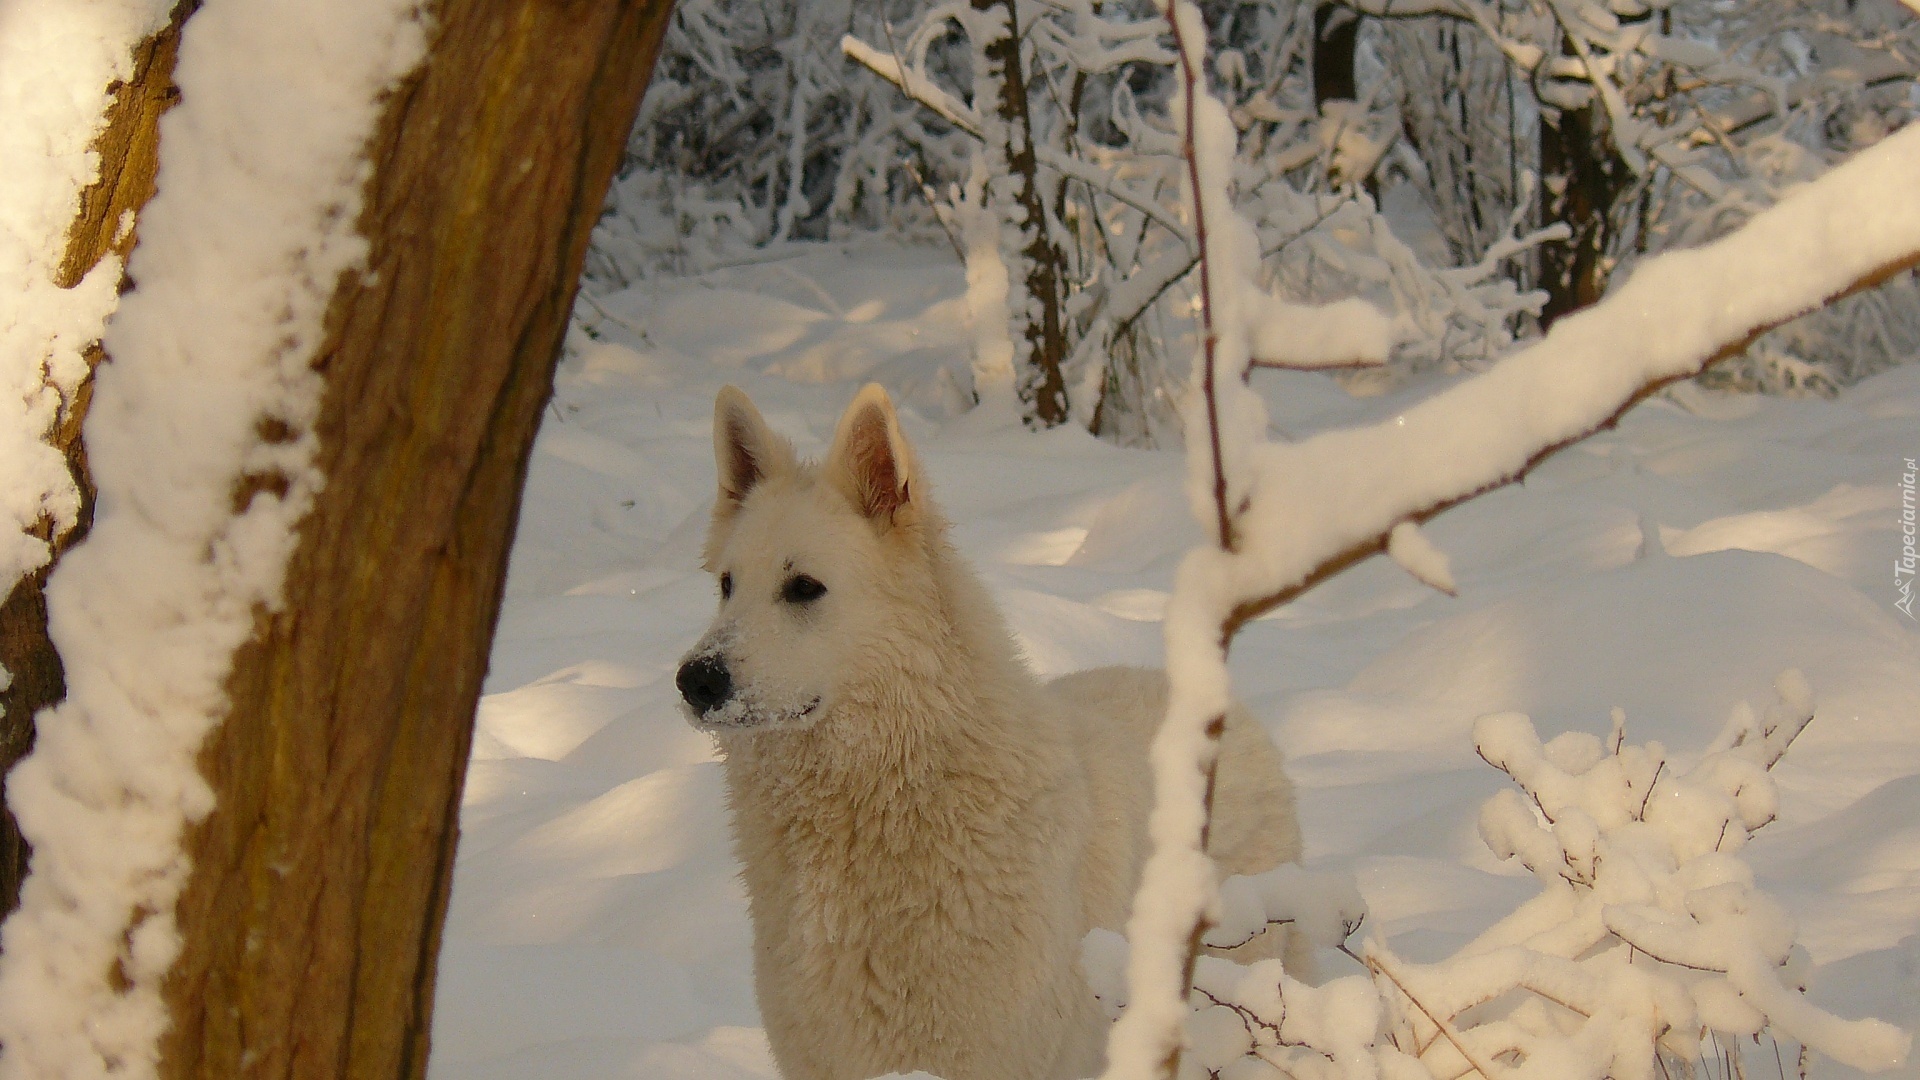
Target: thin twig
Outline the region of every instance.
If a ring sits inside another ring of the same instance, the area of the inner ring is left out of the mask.
[[[1383,952],[1370,950],[1368,957],[1369,968],[1378,972],[1392,982],[1402,995],[1433,1023],[1440,1032],[1469,1063],[1487,1080],[1495,1080],[1498,1075],[1491,1067],[1491,1063],[1483,1060],[1466,1046],[1463,1039],[1450,1023],[1441,1019],[1413,994],[1388,966]]]
[[[1272,927],[1290,925],[1297,921],[1292,918],[1284,919],[1269,919],[1258,928],[1249,933],[1244,939],[1229,945],[1223,945],[1207,944],[1206,947],[1221,950],[1230,950],[1242,947],[1262,936]]]
[[[1644,795],[1641,803],[1635,816],[1636,820],[1644,821],[1647,808],[1650,802],[1651,796],[1664,769],[1665,763],[1664,759],[1657,763],[1655,772]]]
[[[1216,356],[1218,337],[1215,325],[1206,218],[1206,207],[1194,134],[1199,76],[1192,64],[1177,15],[1177,0],[1168,4],[1164,13],[1174,40],[1184,91],[1183,151],[1194,202],[1194,243],[1199,266],[1203,354],[1202,391],[1205,400],[1213,475],[1213,494],[1216,511],[1217,541],[1223,551],[1233,552],[1236,544],[1229,512],[1216,379]]]

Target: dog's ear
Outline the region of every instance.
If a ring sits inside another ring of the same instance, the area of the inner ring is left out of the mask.
[[[743,391],[728,384],[716,396],[714,419],[714,438],[718,477],[716,516],[731,515],[754,487],[771,477],[791,473],[795,467],[795,457],[790,444],[767,426],[762,416]]]
[[[904,526],[918,522],[925,514],[925,496],[913,452],[901,433],[896,413],[886,391],[877,383],[864,386],[840,420],[824,471],[865,517],[884,525]]]

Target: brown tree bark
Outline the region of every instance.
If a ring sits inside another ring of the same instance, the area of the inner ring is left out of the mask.
[[[1315,103],[1318,107],[1335,100],[1357,100],[1356,64],[1357,38],[1361,15],[1339,4],[1328,2],[1315,7],[1313,17],[1314,31],[1311,67]]]
[[[1549,296],[1540,316],[1544,329],[1560,317],[1593,304],[1605,295],[1610,273],[1609,254],[1614,239],[1614,207],[1634,180],[1626,162],[1616,151],[1605,128],[1605,111],[1597,101],[1577,109],[1541,112],[1539,135],[1542,182],[1539,189],[1540,217],[1543,222],[1565,222],[1573,234],[1565,241],[1539,248],[1540,286]]]
[[[104,128],[92,147],[100,158],[100,176],[82,193],[79,211],[67,234],[67,247],[54,283],[63,288],[74,288],[110,253],[124,258],[135,240],[130,224],[152,194],[157,163],[158,119],[179,96],[171,78],[181,25],[200,0],[180,0],[167,27],[136,49],[131,77],[114,88]],[[33,747],[35,713],[65,697],[65,671],[49,636],[45,584],[61,555],[86,534],[91,523],[95,496],[79,432],[93,392],[90,373],[62,408],[57,427],[47,440],[63,452],[82,499],[75,527],[58,533],[50,520],[43,520],[35,531],[52,549],[48,564],[17,584],[0,605],[0,663],[13,677],[0,696],[0,772],[8,771]],[[0,805],[0,917],[16,908],[30,852],[11,813]],[[84,353],[91,370],[103,356],[97,342]]]
[[[164,989],[174,1025],[163,1041],[163,1077],[403,1078],[425,1074],[437,953],[454,858],[460,792],[532,441],[545,404],[588,240],[669,20],[671,0],[446,0],[436,6],[430,58],[393,95],[369,156],[374,163],[362,225],[372,244],[368,273],[339,287],[317,365],[324,375],[319,462],[327,477],[288,568],[284,610],[262,619],[231,674],[232,712],[201,754],[219,805],[186,839],[194,869],[177,911],[186,946]]]
[[[1039,180],[1026,75],[1021,57],[1019,24],[1014,0],[971,0],[974,10],[986,12],[1003,7],[1007,34],[986,44],[983,50],[1000,98],[990,106],[997,116],[1004,144],[995,149],[1004,156],[1015,187],[1013,200],[1023,219],[1014,222],[1024,233],[1027,241],[1020,252],[1026,293],[1037,310],[1026,312],[1026,354],[1016,387],[1032,421],[1049,428],[1064,422],[1070,415],[1063,368],[1068,353],[1064,312],[1067,259],[1052,234]],[[986,113],[988,104],[976,102],[976,109]]]
[[[1538,200],[1542,223],[1566,222],[1573,234],[1564,242],[1540,248],[1540,286],[1549,294],[1540,316],[1543,330],[1562,316],[1597,302],[1605,296],[1612,268],[1613,250],[1625,203],[1638,178],[1616,146],[1606,110],[1597,97],[1579,109],[1565,110],[1542,109],[1539,130],[1541,178]],[[1653,16],[1650,10],[1621,19],[1627,25],[1644,23]],[[1572,41],[1562,33],[1561,53],[1565,56],[1576,55]]]

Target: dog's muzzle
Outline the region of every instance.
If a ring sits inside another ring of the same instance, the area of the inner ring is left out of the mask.
[[[733,689],[730,673],[724,661],[718,655],[708,654],[694,657],[682,665],[677,674],[676,684],[686,702],[696,713],[703,715],[722,705],[732,697]]]

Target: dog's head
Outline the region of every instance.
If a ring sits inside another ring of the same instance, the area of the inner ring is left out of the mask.
[[[939,529],[912,451],[902,436],[892,404],[882,388],[872,383],[861,390],[840,420],[829,454],[819,465],[797,461],[790,444],[771,430],[743,392],[729,385],[716,399],[714,433],[720,485],[704,553],[706,569],[717,578],[720,600],[716,621],[683,661],[676,680],[691,724],[715,733],[805,728],[831,709],[855,673],[870,669],[874,657],[898,650],[903,621],[924,608],[926,544]]]

